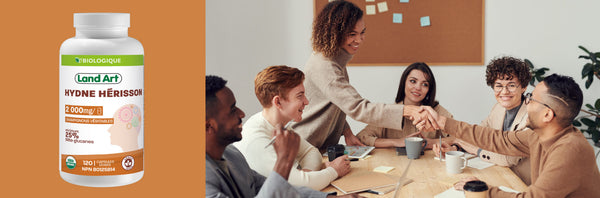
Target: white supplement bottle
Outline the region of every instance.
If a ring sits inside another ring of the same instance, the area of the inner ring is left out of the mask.
[[[67,182],[81,186],[102,187],[120,186],[135,183],[143,177],[144,155],[144,52],[141,42],[127,36],[130,23],[130,13],[74,13],[75,36],[63,42],[60,49],[59,110],[59,162],[60,176]]]

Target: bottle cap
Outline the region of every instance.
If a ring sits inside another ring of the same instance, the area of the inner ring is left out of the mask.
[[[126,28],[130,27],[130,13],[74,13],[74,27],[79,28],[108,28],[119,27]]]
[[[486,183],[482,181],[478,180],[474,180],[476,181],[470,181],[465,184],[463,188],[465,191],[476,192],[480,192],[488,190],[488,187]]]

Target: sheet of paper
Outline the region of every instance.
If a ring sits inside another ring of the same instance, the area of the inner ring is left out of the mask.
[[[375,2],[375,0],[366,0],[366,2]]]
[[[393,16],[393,23],[402,23],[403,15],[400,13],[394,13]]]
[[[375,15],[376,13],[376,6],[374,5],[366,5],[366,14],[369,15]]]
[[[434,196],[434,198],[465,198],[464,192],[462,191],[455,190],[454,187],[451,187],[451,188],[441,193]]]
[[[400,3],[409,3],[409,0],[400,0]]]
[[[429,26],[431,25],[430,21],[430,17],[428,16],[423,16],[425,17],[421,17],[420,20],[421,27]]]
[[[378,7],[380,13],[388,11],[387,1],[386,3],[385,1],[383,2],[377,3],[377,7]]]
[[[387,173],[390,171],[394,169],[394,167],[384,166],[380,166],[373,169],[374,172]]]
[[[479,170],[484,169],[490,167],[494,165],[493,163],[486,162],[482,160],[478,157],[474,158],[473,158],[469,160],[468,161],[468,165],[469,167],[479,169]]]
[[[498,188],[503,191],[507,192],[516,193],[520,193],[520,191],[515,190],[511,188],[504,186],[499,186]]]

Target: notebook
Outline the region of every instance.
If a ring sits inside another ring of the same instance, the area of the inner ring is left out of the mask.
[[[390,186],[395,186],[399,179],[395,176],[376,172],[366,171],[361,173],[345,176],[332,182],[331,185],[333,186],[345,194],[353,193],[362,191]]]

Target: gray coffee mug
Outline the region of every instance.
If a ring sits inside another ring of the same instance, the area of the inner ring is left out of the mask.
[[[418,159],[420,156],[421,152],[425,149],[427,145],[427,141],[422,138],[418,137],[407,137],[409,138],[405,138],[405,141],[406,151],[408,159]]]

